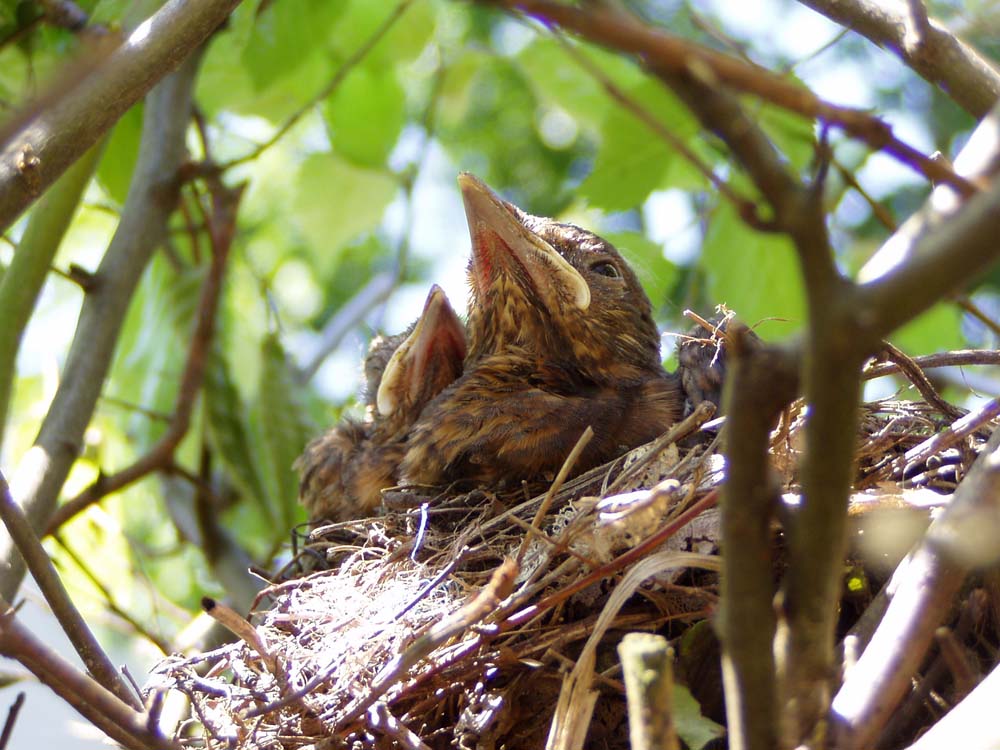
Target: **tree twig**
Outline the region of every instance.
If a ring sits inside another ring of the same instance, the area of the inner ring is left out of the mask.
[[[26,694],[23,692],[19,692],[8,710],[8,714],[4,724],[2,732],[0,732],[0,750],[6,750],[20,711],[24,704]]]
[[[911,360],[919,367],[925,369],[958,366],[991,366],[1000,365],[1000,350],[958,350],[914,357]],[[895,362],[872,364],[864,370],[862,376],[864,380],[869,380],[898,373],[902,370]]]
[[[944,165],[934,161],[894,136],[889,125],[865,111],[831,104],[815,96],[812,92],[765,69],[660,30],[653,29],[628,14],[606,5],[575,6],[548,0],[482,0],[511,11],[518,10],[536,18],[548,26],[557,25],[603,46],[637,56],[649,67],[677,75],[695,73],[704,80],[745,93],[753,94],[780,107],[835,126],[874,149],[884,151],[929,179],[951,185],[963,195],[972,195],[976,187]]]
[[[209,225],[213,251],[211,263],[203,285],[195,324],[172,416],[166,431],[149,451],[129,466],[113,474],[100,476],[92,485],[57,509],[49,522],[46,533],[51,533],[79,513],[104,497],[125,487],[152,472],[172,464],[175,450],[188,431],[195,400],[203,379],[205,365],[214,332],[215,322],[230,246],[235,232],[236,212],[243,188],[230,190],[219,185],[213,192],[214,208]]]

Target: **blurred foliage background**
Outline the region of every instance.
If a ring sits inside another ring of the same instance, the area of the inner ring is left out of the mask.
[[[681,313],[690,307],[706,315],[723,302],[770,340],[792,336],[804,321],[803,298],[791,249],[784,237],[755,231],[620,95],[653,117],[747,196],[754,191],[669,92],[630,61],[593,47],[558,39],[543,28],[476,4],[449,0],[246,0],[210,42],[197,78],[198,119],[188,133],[191,157],[222,165],[226,184],[247,183],[206,378],[191,426],[175,458],[183,472],[146,478],[73,519],[50,548],[78,601],[123,638],[173,645],[205,594],[223,598],[232,592],[217,569],[221,553],[191,528],[206,508],[254,563],[271,570],[287,552],[290,528],[303,520],[292,463],[309,438],[357,408],[361,357],[375,332],[400,330],[415,317],[431,282],[439,282],[461,310],[468,240],[455,175],[469,169],[529,212],[562,217],[611,238],[639,272],[665,331],[687,330]],[[795,77],[831,102],[872,109],[891,123],[899,136],[926,153],[955,154],[975,122],[888,53],[793,2],[689,2],[628,0],[624,5],[651,23]],[[204,192],[195,182],[185,187],[168,242],[146,271],[117,348],[116,360],[63,496],[71,498],[97,479],[134,461],[161,435],[174,404],[209,254],[198,208]],[[84,292],[73,280],[97,265],[115,228],[135,164],[142,118],[139,105],[116,125],[63,242],[22,345],[1,455],[8,475],[32,443],[55,387]],[[827,187],[829,221],[843,270],[854,274],[885,237],[921,203],[930,188],[919,174],[832,133],[833,162]],[[41,7],[31,0],[0,0],[0,104],[7,113],[39,91],[79,45],[74,33],[39,22]],[[899,332],[894,342],[910,354],[996,344],[984,328],[948,302]],[[930,12],[995,60],[1000,52],[1000,3],[929,2]],[[747,102],[791,164],[803,173],[813,170],[817,134],[809,122],[763,104]],[[156,3],[85,0],[79,4],[95,24],[126,28]],[[970,374],[946,395],[961,401],[971,390],[996,387],[987,376]],[[0,242],[0,270],[9,262],[24,230],[23,218]],[[995,314],[998,275],[973,292],[978,306]],[[669,366],[675,339],[667,335],[662,350]]]

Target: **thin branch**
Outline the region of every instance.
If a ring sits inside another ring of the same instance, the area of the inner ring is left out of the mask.
[[[936,85],[975,118],[983,118],[1000,96],[1000,73],[990,61],[946,30],[938,21],[926,18],[926,11],[914,24],[913,5],[924,6],[919,0],[909,0],[907,4],[881,2],[877,0],[799,0],[802,4],[865,37],[878,46],[890,49],[909,67],[929,82]],[[916,36],[910,30],[919,30]]]
[[[33,447],[22,459],[11,481],[12,492],[37,532],[47,525],[59,492],[76,457],[108,371],[127,308],[145,266],[166,233],[167,219],[176,204],[176,175],[185,155],[184,143],[197,58],[193,58],[154,90],[146,104],[139,158],[120,223],[94,277],[95,287],[86,295],[60,383]],[[7,536],[0,539],[0,594],[9,601],[17,591],[25,568]]]
[[[368,38],[343,62],[329,82],[321,89],[302,107],[290,116],[274,133],[268,140],[262,143],[247,154],[220,165],[220,169],[224,171],[234,166],[255,160],[264,152],[273,146],[285,136],[292,127],[317,105],[325,100],[335,92],[353,69],[361,63],[364,59],[400,19],[409,7],[413,4],[414,0],[401,0]]]
[[[906,376],[924,399],[944,415],[953,420],[961,419],[963,412],[944,400],[933,385],[914,360],[889,342],[884,342],[883,351],[886,358],[897,365],[902,373]]]
[[[142,706],[137,697],[132,693],[71,600],[52,563],[21,509],[13,500],[4,477],[0,473],[0,517],[25,560],[33,577],[65,634],[70,640],[85,666],[96,681],[123,701],[140,711]]]
[[[3,727],[2,733],[0,733],[0,750],[6,750],[10,740],[17,718],[24,703],[26,694],[23,692],[19,692],[9,709],[8,714]]]
[[[982,273],[997,259],[999,249],[994,241],[1000,228],[1000,182],[991,179],[1000,167],[1000,150],[996,138],[997,125],[1000,120],[1000,101],[975,130],[955,160],[955,169],[966,178],[984,186],[984,191],[966,201],[945,184],[937,186],[924,206],[907,220],[876,252],[859,273],[858,278],[862,281],[857,300],[857,316],[869,333],[884,338],[890,331],[924,311],[937,301]]]
[[[959,350],[915,357],[911,360],[919,367],[925,369],[959,366],[993,366],[1000,365],[1000,350]],[[901,373],[901,369],[896,363],[879,363],[872,365],[864,370],[862,376],[865,381],[885,376]]]
[[[169,0],[133,33],[72,85],[65,86],[42,107],[36,106],[5,130],[0,142],[0,227],[2,232],[71,165],[160,80],[181,64],[226,18],[241,0],[206,0],[196,3],[179,0]]]
[[[107,609],[132,627],[135,633],[146,639],[165,655],[170,655],[172,646],[162,638],[153,633],[141,622],[118,605],[112,592],[103,584],[90,567],[85,562],[66,542],[60,535],[56,533],[54,537],[56,541],[85,576],[104,598]],[[140,709],[142,706],[133,706]],[[135,694],[141,694],[140,690]]]
[[[185,366],[181,379],[172,418],[165,432],[149,451],[129,466],[111,475],[102,475],[92,485],[57,509],[51,517],[46,533],[52,533],[73,517],[104,497],[123,488],[155,471],[172,465],[175,450],[188,432],[193,408],[202,383],[206,360],[213,336],[217,311],[230,247],[235,231],[235,215],[243,189],[228,190],[220,185],[213,190],[214,208],[210,221],[210,234],[213,250],[212,259],[203,287]]]
[[[977,320],[995,336],[1000,338],[1000,324],[987,315],[971,298],[963,294],[955,296],[954,301],[957,306],[965,312]]]
[[[147,723],[147,714],[134,710],[60,657],[22,625],[6,601],[0,601],[3,612],[0,616],[0,654],[18,661],[95,726],[109,737],[130,750],[180,750],[180,746],[166,738]]]
[[[884,151],[932,181],[951,185],[963,195],[972,195],[977,188],[944,165],[936,162],[894,136],[891,127],[866,111],[834,105],[815,96],[812,92],[765,69],[660,30],[654,30],[628,14],[604,5],[573,6],[549,0],[480,0],[513,11],[518,10],[538,19],[547,26],[559,26],[602,46],[639,57],[649,67],[676,75],[695,75],[716,85],[755,95],[780,107],[837,127],[876,150]]]
[[[1000,245],[995,241],[1000,234],[1000,181],[996,181],[988,190],[969,199],[960,212],[948,220],[929,227],[926,232],[915,237],[910,232],[914,229],[908,220],[883,246],[898,256],[905,253],[905,261],[880,277],[858,287],[855,308],[856,333],[864,337],[873,351],[878,345],[874,337],[882,338],[988,270],[1000,256]]]

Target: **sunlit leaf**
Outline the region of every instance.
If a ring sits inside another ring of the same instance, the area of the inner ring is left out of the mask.
[[[775,145],[796,170],[803,170],[815,156],[816,142],[813,121],[775,106],[761,106],[760,111],[755,113],[755,119],[772,139]]]
[[[779,318],[784,320],[767,323],[760,330],[765,337],[784,338],[802,327],[805,319],[805,302],[794,249],[785,235],[756,232],[742,222],[729,204],[722,204],[711,217],[702,252],[707,274],[709,298],[717,304],[723,303],[735,311],[743,321],[752,326],[768,318]]]
[[[255,88],[259,90],[269,86],[279,80],[293,75],[308,57],[322,53],[331,27],[343,9],[343,3],[326,0],[301,0],[297,2],[269,2],[257,16],[250,38],[243,50],[241,61],[249,72]]]
[[[419,55],[428,41],[434,29],[434,17],[429,0],[416,0],[409,4],[402,16],[391,26],[365,58],[365,64],[373,68],[395,66],[410,61]],[[398,2],[372,2],[368,0],[350,0],[336,4],[345,6],[330,39],[330,44],[343,60],[354,55],[367,40],[372,37],[388,18],[396,12]]]
[[[392,69],[384,69],[374,72],[365,67],[360,67],[351,72],[327,101],[324,110],[334,149],[345,158],[360,165],[374,167],[382,165],[396,141],[405,121],[405,104],[404,91]]]
[[[633,209],[642,204],[651,192],[662,184],[669,163],[678,157],[675,151],[643,121],[625,108],[615,107],[609,111],[601,128],[602,141],[591,172],[579,187],[580,195],[598,207],[613,211]],[[648,80],[627,93],[650,115],[682,141],[696,132],[695,124],[686,109],[658,82]]]
[[[395,197],[397,186],[394,180],[386,174],[354,166],[331,154],[313,154],[300,166],[296,187],[296,214],[291,218],[303,233],[321,269],[325,259],[335,260],[334,250],[363,233],[374,229],[390,201]]]
[[[724,727],[702,715],[700,707],[688,689],[684,685],[675,684],[673,688],[673,719],[678,735],[690,750],[699,750],[714,740],[725,735],[726,731]]]
[[[552,102],[590,126],[597,127],[602,123],[609,108],[616,106],[605,90],[602,82],[570,56],[562,45],[552,38],[540,37],[520,52],[516,59],[540,98]],[[636,65],[618,56],[584,45],[575,45],[576,53],[585,58],[606,78],[619,88],[633,89],[644,77]]]

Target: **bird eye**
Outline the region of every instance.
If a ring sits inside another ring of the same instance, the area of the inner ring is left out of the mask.
[[[620,278],[621,274],[615,265],[609,262],[599,262],[591,266],[591,270],[601,275],[611,278]]]

